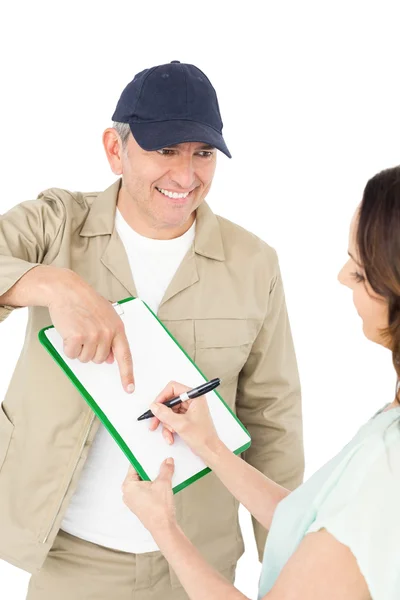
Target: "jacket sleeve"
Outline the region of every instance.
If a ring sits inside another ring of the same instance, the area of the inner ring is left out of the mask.
[[[65,212],[62,203],[55,200],[43,197],[39,199],[19,204],[3,215],[0,215],[0,296],[7,292],[17,281],[31,269],[43,263],[50,248],[59,241],[61,231],[65,220],[64,216]],[[15,307],[0,304],[0,323],[8,316]]]
[[[250,433],[252,440],[250,448],[244,453],[243,458],[250,464],[273,480],[289,489],[293,489],[301,484],[304,473],[304,459],[300,384],[293,342],[288,318],[279,266],[275,255],[275,267],[269,291],[268,306],[264,321],[239,377],[236,405],[238,416]],[[262,560],[267,531],[253,518],[253,526],[260,559]]]

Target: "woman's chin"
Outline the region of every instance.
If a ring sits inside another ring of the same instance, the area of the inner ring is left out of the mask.
[[[365,337],[370,341],[380,345],[389,349],[390,349],[390,347],[387,340],[382,336],[378,330],[369,328],[363,323],[363,332]]]

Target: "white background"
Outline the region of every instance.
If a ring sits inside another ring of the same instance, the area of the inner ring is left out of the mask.
[[[14,0],[1,5],[0,67],[1,173],[0,213],[52,186],[84,191],[101,190],[114,181],[103,152],[100,135],[108,125],[122,88],[142,69],[173,60],[193,63],[206,72],[218,91],[226,140],[233,155],[231,162],[221,154],[214,185],[208,200],[215,211],[241,224],[273,245],[279,254],[303,387],[307,476],[338,451],[368,417],[393,396],[395,379],[389,353],[363,339],[360,321],[351,302],[351,293],[340,286],[335,277],[346,257],[348,226],[367,179],[381,169],[399,163],[400,153],[399,17],[395,2],[376,1],[298,2],[165,2],[105,1],[34,2]],[[1,325],[0,362],[0,399],[4,394],[24,336],[25,313],[21,310]],[[255,598],[259,571],[247,513],[241,513],[247,550],[238,567],[237,585],[248,597]],[[0,561],[0,597],[12,600],[24,599],[28,575]]]

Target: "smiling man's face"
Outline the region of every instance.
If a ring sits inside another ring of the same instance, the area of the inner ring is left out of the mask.
[[[209,192],[216,167],[216,149],[201,142],[182,143],[156,151],[145,151],[136,142],[132,135],[129,135],[125,148],[120,153],[121,172],[123,181],[118,202],[118,206],[127,220],[144,226],[159,232],[158,237],[166,239],[180,235],[190,227],[195,217],[195,211]],[[147,231],[138,231],[145,235]]]

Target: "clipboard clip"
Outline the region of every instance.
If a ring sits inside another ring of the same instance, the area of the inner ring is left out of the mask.
[[[122,305],[117,302],[113,302],[112,305],[116,311],[119,316],[125,315],[124,314],[124,310]]]

